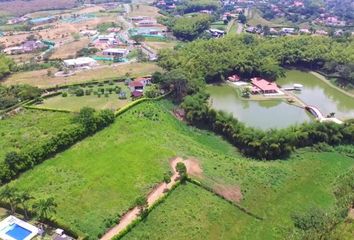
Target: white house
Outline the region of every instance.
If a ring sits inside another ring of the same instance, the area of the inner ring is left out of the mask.
[[[90,68],[94,66],[98,65],[97,61],[89,57],[80,57],[80,58],[64,60],[64,65],[69,68]]]
[[[106,49],[102,51],[102,54],[106,56],[111,56],[121,58],[126,57],[129,52],[129,50],[120,48],[108,48],[110,49]]]

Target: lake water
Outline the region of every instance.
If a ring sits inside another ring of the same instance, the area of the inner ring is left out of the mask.
[[[313,121],[313,117],[311,116],[303,109],[290,105],[283,101],[279,100],[255,101],[242,99],[236,87],[225,84],[220,85],[209,85],[207,89],[211,96],[211,104],[214,109],[221,110],[230,113],[236,118],[249,126],[265,129],[274,128],[284,128],[288,126],[305,122]],[[282,86],[286,86],[291,87],[295,82],[304,85],[303,91],[297,93],[302,100],[309,105],[317,106],[324,115],[334,111],[339,119],[354,118],[354,99],[329,86],[316,77],[308,73],[295,70],[286,71],[286,77],[278,80],[277,83]]]

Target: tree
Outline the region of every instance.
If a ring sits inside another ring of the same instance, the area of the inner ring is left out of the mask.
[[[48,216],[53,213],[56,213],[56,209],[57,205],[53,197],[49,197],[51,198],[43,199],[42,199],[33,204],[33,208],[37,215],[37,216],[40,220],[44,220],[48,219]]]
[[[18,191],[16,188],[10,187],[7,184],[2,190],[0,193],[0,198],[9,203],[12,215],[13,214],[15,213],[18,202],[18,198],[17,197]]]
[[[33,197],[28,193],[30,192],[25,191],[24,192],[20,192],[17,196],[18,200],[18,204],[20,204],[22,206],[25,216],[26,219],[28,219],[28,212],[29,206],[28,204],[31,199],[33,199]]]
[[[91,133],[95,132],[97,128],[96,120],[95,115],[95,109],[88,107],[83,107],[75,118],[76,122],[80,123],[84,128],[86,132]]]
[[[181,182],[185,182],[187,179],[187,169],[184,163],[180,162],[179,163],[178,162],[176,166],[176,170],[179,174],[179,175]]]
[[[145,218],[148,214],[148,202],[146,198],[141,196],[136,199],[135,203],[137,206],[139,210],[139,215],[143,218]]]
[[[244,24],[248,21],[247,20],[246,16],[242,13],[240,13],[238,17],[239,22],[243,24]]]
[[[136,44],[139,44],[144,41],[145,37],[144,39],[144,36],[140,35],[133,35],[135,36],[131,36],[131,39],[135,41]]]

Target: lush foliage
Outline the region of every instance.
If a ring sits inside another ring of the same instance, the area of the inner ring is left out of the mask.
[[[0,54],[0,79],[1,79],[11,73],[11,72],[15,66],[15,64],[13,60],[9,58],[2,54]]]
[[[0,85],[0,110],[2,110],[10,107],[16,104],[24,101],[29,100],[35,99],[40,97],[42,92],[39,88],[24,84],[25,85],[15,85],[7,87],[5,86]]]
[[[262,38],[256,38],[250,35],[245,35],[241,36],[231,36],[220,39],[205,41],[201,40],[190,43],[183,47],[177,50],[163,50],[160,55],[159,65],[167,70],[182,68],[185,72],[189,73],[190,78],[201,78],[209,81],[222,80],[231,73],[235,72],[243,76],[250,76],[259,75],[270,79],[274,79],[282,74],[281,65],[303,65],[309,68],[321,68],[325,62],[333,61],[339,64],[348,64],[354,62],[354,41],[350,40],[343,42],[338,42],[330,38],[323,37],[301,36],[295,36],[272,39]]]
[[[178,38],[182,40],[191,41],[195,39],[200,36],[203,32],[209,28],[211,21],[211,17],[205,14],[197,14],[199,15],[191,16],[185,16],[175,19],[173,23],[171,28],[174,35]]]
[[[217,11],[220,7],[220,5],[217,1],[213,0],[184,0],[177,6],[176,10],[178,13],[183,14],[189,13],[196,12],[203,10]]]

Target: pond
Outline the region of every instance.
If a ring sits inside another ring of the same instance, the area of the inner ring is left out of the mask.
[[[304,87],[302,91],[296,92],[300,99],[308,105],[314,106],[318,108],[322,113],[325,116],[334,111],[336,118],[343,120],[351,118],[354,118],[354,98],[347,95],[330,86],[315,76],[307,72],[296,70],[290,70],[286,72],[286,77],[280,79],[276,82],[283,87],[291,87],[294,83],[298,83],[303,85]]]
[[[226,84],[220,85],[209,85],[207,89],[211,96],[211,104],[214,109],[231,113],[234,117],[243,122],[248,126],[264,129],[275,128],[284,128],[296,124],[313,121],[313,117],[309,115],[306,111],[298,107],[290,105],[281,100],[272,100],[254,101],[242,99],[238,90],[233,86]],[[283,87],[292,87],[294,83],[299,83],[304,86],[302,91],[297,92],[299,98],[309,105],[315,106],[321,110],[324,115],[335,112],[337,118],[342,119],[354,118],[354,99],[331,87],[313,75],[309,73],[296,70],[288,70],[285,77],[276,82]]]
[[[273,100],[255,101],[242,99],[236,87],[225,84],[220,85],[209,85],[207,89],[211,96],[211,102],[213,109],[222,110],[226,112],[231,113],[234,117],[243,122],[248,126],[264,129],[275,128],[284,128],[295,124],[299,124],[307,121],[311,121],[311,116],[301,108],[290,105],[280,100]]]

